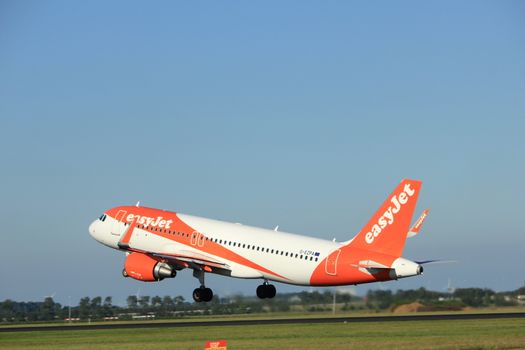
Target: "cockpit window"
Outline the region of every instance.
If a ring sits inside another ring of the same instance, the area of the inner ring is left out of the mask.
[[[106,214],[102,214],[99,218],[99,220],[103,221],[104,222],[106,218]]]

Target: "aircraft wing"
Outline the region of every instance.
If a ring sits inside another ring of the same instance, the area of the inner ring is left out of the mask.
[[[136,218],[129,226],[123,234],[121,239],[118,243],[119,248],[129,251],[142,253],[161,258],[172,262],[179,266],[187,268],[188,267],[203,270],[209,272],[213,271],[211,267],[226,270],[231,270],[230,267],[226,264],[205,254],[195,252],[187,250],[181,249],[173,245],[169,245],[163,248],[162,252],[158,253],[153,253],[130,248],[129,241],[135,227]]]
[[[208,255],[182,249],[178,249],[172,246],[166,246],[162,252],[158,253],[154,253],[132,248],[125,249],[129,252],[135,252],[145,254],[166,260],[182,268],[189,268],[211,272],[212,268],[231,271],[231,267],[227,264]]]
[[[211,267],[223,269],[230,270],[230,266],[223,262],[205,254],[195,252],[176,248],[171,246],[167,246],[161,253],[155,253],[151,255],[160,257],[173,262],[183,267],[198,268],[205,270],[210,270]]]

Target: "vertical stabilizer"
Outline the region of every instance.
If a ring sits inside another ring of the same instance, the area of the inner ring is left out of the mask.
[[[421,188],[422,182],[417,180],[404,179],[401,182],[364,227],[357,236],[349,242],[348,246],[398,257],[402,254],[410,224]]]

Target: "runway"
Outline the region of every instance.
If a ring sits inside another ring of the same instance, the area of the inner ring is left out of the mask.
[[[525,312],[521,313],[492,313],[442,314],[410,315],[398,316],[394,315],[390,316],[368,316],[346,317],[303,318],[265,319],[241,320],[196,321],[154,322],[147,322],[135,323],[137,322],[103,324],[83,325],[29,326],[5,327],[0,327],[0,333],[13,332],[44,331],[67,331],[90,330],[121,329],[151,328],[198,327],[223,326],[264,325],[269,325],[327,323],[351,323],[374,322],[411,321],[461,320],[492,319],[517,318],[525,318]]]

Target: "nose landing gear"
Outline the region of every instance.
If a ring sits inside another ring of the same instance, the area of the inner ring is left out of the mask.
[[[276,289],[274,285],[268,283],[267,279],[263,284],[258,286],[256,290],[257,297],[261,299],[269,298],[270,299],[276,296]]]

